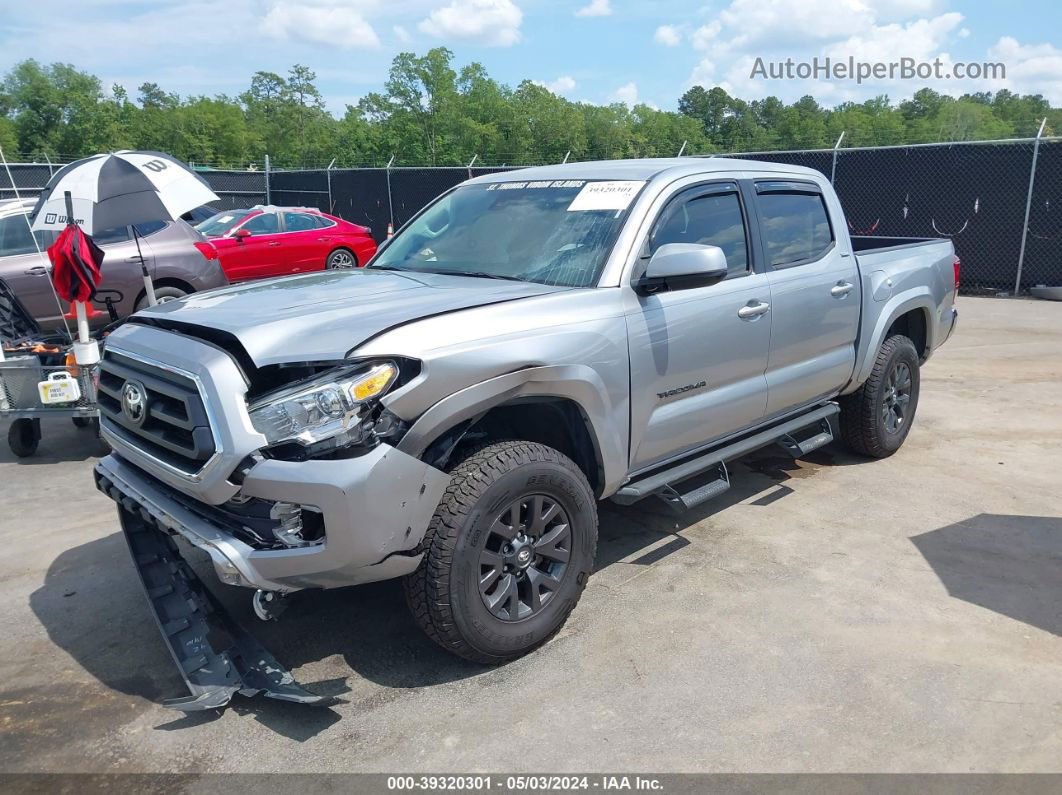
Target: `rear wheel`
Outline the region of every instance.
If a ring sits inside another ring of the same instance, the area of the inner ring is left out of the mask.
[[[918,354],[912,341],[905,336],[895,335],[887,339],[880,347],[870,376],[856,392],[841,398],[841,431],[847,446],[855,452],[877,458],[889,457],[902,446],[910,430],[918,404],[920,381]]]
[[[35,419],[21,418],[13,421],[9,427],[8,438],[8,444],[13,454],[21,458],[30,457],[36,452],[41,438],[40,427],[40,421]]]
[[[593,567],[597,536],[596,500],[585,476],[571,460],[552,448],[536,443],[514,441],[491,444],[467,456],[452,472],[451,480],[420,546],[424,556],[418,569],[404,580],[407,601],[418,623],[431,638],[452,653],[479,663],[495,664],[514,659],[547,642],[563,625],[579,599]]]
[[[174,286],[168,285],[166,286],[156,287],[154,291],[157,303],[163,303],[175,300],[190,294],[187,290]],[[145,294],[138,300],[135,311],[140,311],[148,306],[148,300]]]
[[[343,248],[339,248],[330,253],[326,261],[326,269],[334,270],[355,268],[358,264],[355,255],[347,249]]]

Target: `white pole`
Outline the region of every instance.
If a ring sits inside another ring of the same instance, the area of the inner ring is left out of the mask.
[[[74,302],[77,321],[78,335],[78,341],[84,344],[89,342],[89,329],[85,302],[81,301]]]
[[[1014,294],[1019,295],[1020,291],[1022,274],[1032,201],[1039,147],[1047,120],[1045,116],[1041,123],[1035,140],[1032,159],[1026,202],[1021,244],[1017,268]]]

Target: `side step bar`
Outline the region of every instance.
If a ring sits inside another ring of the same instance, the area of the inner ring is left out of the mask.
[[[611,498],[616,504],[629,505],[651,495],[661,496],[667,503],[688,509],[720,494],[729,487],[729,479],[725,465],[726,461],[735,459],[758,449],[777,443],[795,457],[802,456],[834,440],[828,419],[839,413],[839,406],[834,402],[822,406],[719,448],[629,483],[622,487]],[[682,495],[675,486],[712,469],[719,468],[720,476]],[[792,435],[815,425],[819,426],[819,433],[803,442],[797,442]]]
[[[143,517],[134,503],[124,504],[123,495],[101,480],[100,488],[118,501],[120,522],[154,617],[174,661],[191,693],[188,697],[166,700],[164,706],[183,711],[200,711],[224,707],[237,692],[248,697],[260,693],[275,699],[310,704],[330,700],[305,690],[283,666],[230,616],[182,557],[173,539]]]

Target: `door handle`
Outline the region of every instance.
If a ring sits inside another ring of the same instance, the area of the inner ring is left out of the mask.
[[[140,255],[133,255],[125,258],[125,262],[136,263],[141,263],[142,259]]]
[[[750,320],[765,314],[770,310],[770,303],[752,301],[740,308],[737,313],[739,317],[744,320]]]
[[[272,241],[274,242],[269,242],[268,245],[270,247],[276,247],[281,245],[282,244],[278,241]]]
[[[47,275],[49,269],[44,266],[35,266],[24,270],[24,274],[34,276],[43,276]]]
[[[842,298],[852,291],[854,284],[842,281],[837,283],[830,291],[831,296],[838,298]]]

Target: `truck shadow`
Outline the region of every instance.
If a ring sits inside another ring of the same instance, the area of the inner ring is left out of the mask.
[[[360,701],[369,706],[387,698],[377,688],[365,687],[360,695],[345,685],[350,673],[391,690],[438,685],[487,673],[493,669],[458,659],[435,645],[419,629],[406,608],[400,582],[390,581],[337,590],[304,592],[290,596],[288,610],[278,622],[263,623],[253,616],[249,590],[219,585],[204,553],[182,547],[190,564],[238,622],[244,626],[310,689],[327,696],[344,696],[355,709]],[[53,641],[102,684],[121,693],[155,702],[187,693],[152,618],[120,531],[61,552],[50,565],[42,585],[30,595],[30,606]],[[601,505],[597,567],[600,571],[620,561],[648,566],[688,545],[681,533],[716,512],[760,494],[766,505],[790,492],[784,481],[812,473],[815,465],[762,456],[734,465],[731,489],[715,500],[679,515],[659,501],[648,500],[636,506],[620,507],[606,502]],[[264,698],[236,699],[230,709],[253,717],[280,734],[297,741],[308,740],[340,719],[339,713],[325,707],[298,707]],[[159,728],[172,730],[195,726],[219,717],[213,712],[179,716]],[[302,667],[329,674],[324,681],[315,681]]]

